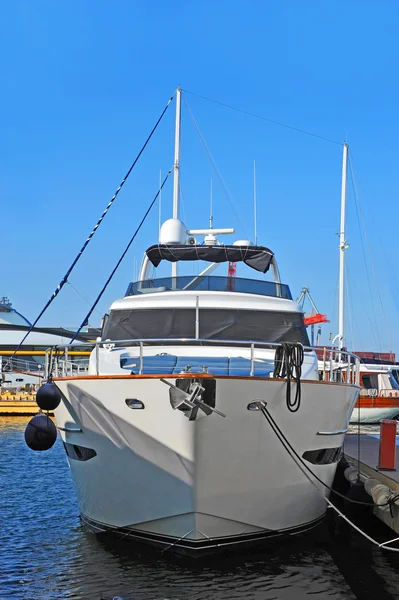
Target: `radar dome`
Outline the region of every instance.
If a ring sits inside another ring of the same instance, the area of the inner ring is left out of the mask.
[[[233,243],[234,246],[253,246],[253,243],[249,240],[238,240]]]
[[[178,219],[171,218],[164,222],[161,228],[159,238],[160,243],[165,244],[185,244],[186,240],[187,232],[186,227],[183,222]]]

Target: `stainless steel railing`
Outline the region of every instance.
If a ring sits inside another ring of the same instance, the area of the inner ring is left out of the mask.
[[[150,346],[168,346],[172,345],[197,346],[225,346],[245,348],[249,350],[250,368],[250,376],[254,376],[256,359],[255,350],[275,349],[281,346],[281,343],[222,339],[180,338],[153,338],[147,339],[102,340],[95,342],[92,346],[94,355],[95,369],[96,374],[100,375],[100,349],[110,350],[114,348],[133,347],[139,347],[139,374],[143,373],[144,348]],[[340,383],[351,383],[359,386],[360,359],[357,355],[343,350],[332,350],[330,354],[329,361],[325,361],[321,375],[321,379]],[[45,371],[47,377],[50,371],[56,376],[67,376],[87,374],[89,362],[81,361],[77,362],[68,360],[68,351],[71,346],[55,346],[46,351]],[[323,349],[309,346],[304,346],[305,353],[319,351]],[[87,349],[87,343],[74,344],[74,350],[83,347]]]
[[[44,366],[42,363],[31,360],[26,359],[19,357],[14,357],[7,360],[7,371],[18,371],[23,372],[28,374],[39,375],[44,376]]]

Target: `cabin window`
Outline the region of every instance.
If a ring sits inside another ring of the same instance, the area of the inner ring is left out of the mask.
[[[399,371],[397,369],[393,369],[391,373],[392,378],[394,379],[397,385],[397,390],[398,388],[399,390]],[[396,387],[396,386],[392,386],[395,387]]]
[[[362,382],[365,389],[378,389],[378,375],[376,374],[365,374],[363,375],[362,376]]]
[[[299,342],[305,345],[310,345],[303,319],[302,313],[277,311],[263,311],[228,309],[199,309],[199,337],[204,339],[249,340],[264,342]],[[104,340],[152,339],[195,338],[195,309],[137,309],[111,311],[103,335]]]
[[[392,388],[398,390],[399,390],[399,386],[398,382],[393,373],[390,373],[389,376],[389,380]]]

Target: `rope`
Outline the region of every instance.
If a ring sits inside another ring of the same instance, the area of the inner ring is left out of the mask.
[[[382,299],[379,285],[374,263],[373,259],[369,240],[367,234],[362,208],[360,203],[360,199],[357,187],[352,163],[351,157],[349,154],[349,164],[351,173],[351,177],[356,203],[356,208],[359,221],[359,212],[363,229],[364,236],[366,240],[369,256],[376,287],[378,297],[386,330],[388,340],[392,349],[393,345],[392,340],[390,333],[390,331]],[[367,266],[366,271],[367,273]]]
[[[300,380],[302,372],[302,366],[304,358],[304,352],[302,344],[298,343],[290,343],[284,342],[276,349],[275,356],[275,364],[273,377],[278,378],[287,378],[286,395],[286,401],[287,407],[290,412],[297,412],[300,407],[301,399],[301,384]],[[291,378],[295,381],[296,385],[295,397],[292,401],[291,394]]]
[[[151,131],[145,142],[119,186],[85,242],[61,281],[46,304],[25,335],[10,358],[8,362],[13,358],[21,347],[28,336],[32,331],[37,323],[50,305],[59,293],[67,281],[72,271],[81,257],[86,248],[96,232],[129,176],[136,165],[138,161],[153,135],[174,97],[173,95],[168,101],[160,116]]]
[[[372,543],[380,548],[395,552],[399,552],[399,548],[388,547],[387,544],[399,541],[399,537],[382,543],[381,544],[372,538],[358,527],[347,517],[321,492],[315,483],[306,472],[303,467],[305,467],[312,475],[319,482],[325,487],[339,496],[353,503],[370,506],[370,504],[348,498],[339,493],[331,488],[315,475],[293,448],[271,416],[264,402],[258,402],[262,412],[285,449],[294,461],[297,466],[312,485],[321,495],[329,506],[334,510],[349,524],[357,531]],[[290,452],[287,447],[287,446],[291,449],[295,457]],[[391,504],[393,499],[391,501],[381,506],[385,506],[387,504]]]
[[[74,336],[70,342],[72,344],[89,318],[96,307],[102,296],[109,284],[115,273],[123,260],[135,238],[140,230],[150,211],[154,205],[168,178],[172,171],[172,169],[170,169],[163,181],[155,196],[149,206],[136,230],[114,268],[96,299],[89,311],[76,332],[75,332]]]
[[[287,124],[270,119],[233,106],[227,104],[195,93],[184,89],[183,91],[192,95],[213,103],[217,104],[224,107],[247,115],[291,130],[325,141],[342,146],[343,145],[341,142],[327,138],[323,136],[295,127],[291,126]]]
[[[356,504],[371,507],[373,502],[365,502],[349,498],[326,484],[323,480],[319,478],[299,455],[285,436],[275,421],[266,407],[266,403],[262,402],[258,402],[261,411],[264,416],[284,447],[294,460],[299,462],[302,467],[306,469],[318,482],[332,493],[333,493],[344,500]],[[395,502],[397,498],[395,496],[387,502],[377,506],[381,507],[388,506]]]
[[[73,289],[78,296],[84,300],[84,302],[90,306],[92,306],[91,305],[90,301],[83,296],[70,282],[71,281],[67,281],[68,285]],[[101,317],[103,316],[97,309],[96,311],[99,315]]]
[[[243,232],[245,237],[248,238],[248,236],[243,225],[238,213],[238,211],[232,196],[219,170],[207,144],[202,134],[191,110],[184,96],[183,95],[183,99],[190,116],[196,129],[208,159],[225,193],[226,197],[229,202],[239,224]]]
[[[370,328],[369,330],[373,336],[374,342],[379,351],[382,352],[381,339],[378,330],[377,322],[372,294],[370,285],[369,281],[369,286],[370,298],[372,306],[374,321],[372,320],[371,316],[363,306],[364,313],[369,321]],[[359,298],[362,297],[362,290],[356,285],[355,278],[351,276],[351,284],[356,294]],[[352,271],[347,267],[348,274],[351,275]],[[359,335],[359,341],[361,347],[362,345]],[[367,275],[367,268],[366,273]]]

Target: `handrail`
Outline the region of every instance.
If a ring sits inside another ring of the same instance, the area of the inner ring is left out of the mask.
[[[19,356],[45,356],[48,349],[40,351],[34,350],[27,350],[14,352],[13,350],[0,350],[0,356],[8,356],[12,355]],[[89,351],[73,351],[69,350],[69,356],[88,356],[91,354],[91,350]],[[87,343],[80,344],[85,347],[92,347],[95,342],[91,342]],[[59,350],[60,355],[64,353],[64,350]],[[58,346],[60,347],[65,348],[65,346]],[[72,346],[67,346],[70,348]],[[73,347],[75,347],[74,343]]]
[[[101,340],[97,341],[93,344],[93,348],[97,375],[99,374],[99,351],[102,346],[108,349],[112,349],[116,347],[131,346],[139,346],[140,360],[140,366],[139,371],[141,375],[143,371],[143,349],[145,345],[171,345],[175,344],[194,345],[228,345],[249,348],[250,352],[250,375],[254,376],[255,348],[260,349],[272,349],[280,347],[282,344],[278,342],[262,342],[254,340],[239,340],[200,338],[147,338],[143,339],[135,338],[127,338],[129,339],[111,340]],[[335,350],[335,355],[341,357],[341,362],[333,364],[332,358],[330,356],[330,381],[340,382],[344,382],[343,372],[346,376],[346,381],[358,385],[360,384],[360,358],[356,355],[350,352],[343,350]],[[321,349],[310,346],[303,346],[305,352],[315,352]],[[67,351],[68,346],[55,346],[51,348],[58,353],[60,348],[64,348],[63,352]],[[75,347],[83,346],[87,347],[87,343],[78,343],[73,346]],[[342,361],[343,357],[347,358],[345,362]]]
[[[398,398],[399,396],[399,390],[395,389],[384,388],[379,390],[379,394],[381,397],[390,398]]]
[[[362,388],[360,391],[360,396],[365,397],[377,398],[378,397],[382,398],[386,398],[399,399],[399,390],[386,388],[382,389],[372,388]]]

